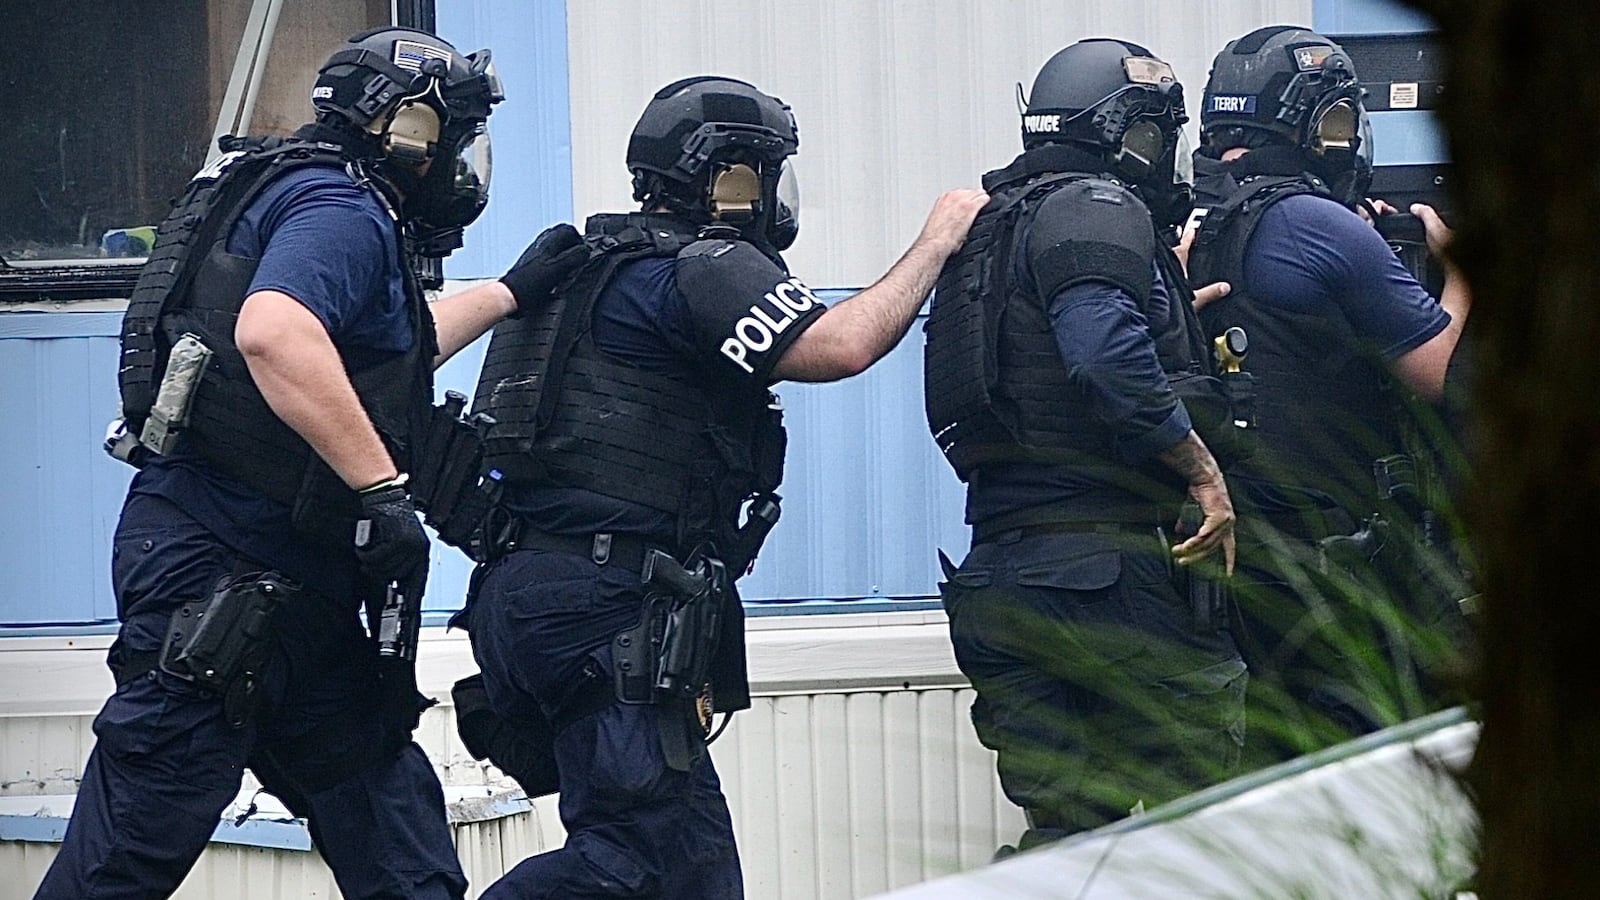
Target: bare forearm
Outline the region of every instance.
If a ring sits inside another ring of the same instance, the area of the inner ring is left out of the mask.
[[[507,287],[499,281],[490,281],[438,300],[431,306],[440,351],[433,361],[436,369],[461,349],[475,340],[507,316],[516,311],[515,300]]]
[[[827,311],[798,337],[771,371],[776,380],[832,381],[860,373],[890,351],[904,335],[934,285],[946,260],[961,247],[974,218],[990,198],[981,190],[959,189],[946,192],[937,200],[919,236],[903,256],[872,286]]]
[[[399,472],[366,413],[344,369],[341,358],[320,321],[294,299],[276,292],[264,291],[252,295],[241,310],[235,338],[254,382],[273,412],[300,435],[350,487],[359,489],[392,477]]]
[[[828,309],[786,352],[773,371],[779,380],[826,382],[858,374],[890,351],[903,337],[935,282],[948,253],[919,240],[872,286]]]
[[[1158,454],[1158,458],[1167,466],[1182,476],[1190,486],[1223,483],[1223,476],[1215,459],[1195,431],[1190,430],[1181,441]]]

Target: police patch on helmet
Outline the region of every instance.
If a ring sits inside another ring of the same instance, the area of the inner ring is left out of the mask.
[[[1294,50],[1294,56],[1297,67],[1301,71],[1311,71],[1320,68],[1325,60],[1333,54],[1333,48],[1325,45],[1299,47]]]
[[[442,59],[448,64],[451,58],[450,52],[417,42],[401,40],[395,43],[393,53],[393,61],[396,66],[414,72],[420,72],[422,66],[428,59]]]
[[[1257,103],[1256,95],[1213,94],[1209,99],[1206,111],[1212,113],[1240,113],[1250,115],[1256,113]]]
[[[1058,114],[1024,114],[1023,119],[1023,131],[1030,134],[1046,133],[1051,134],[1060,132],[1062,115]]]

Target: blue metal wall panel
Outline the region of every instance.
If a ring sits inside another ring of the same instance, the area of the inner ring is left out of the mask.
[[[119,348],[115,337],[116,313],[41,313],[37,314],[0,314],[0,422],[5,422],[6,450],[0,461],[0,625],[106,621],[116,616],[109,583],[110,538],[132,470],[106,456],[97,446],[117,408],[116,368]],[[42,333],[52,321],[71,338],[21,337],[17,333]]]
[[[1395,0],[1313,0],[1313,28],[1320,33],[1331,34],[1420,32],[1436,30],[1430,19],[1418,11]]]
[[[1379,165],[1406,165],[1438,163],[1449,159],[1444,138],[1432,113],[1425,111],[1389,111],[1371,114],[1375,162]],[[1428,17],[1394,0],[1313,0],[1313,28],[1321,34],[1376,34],[1425,32],[1437,29]]]
[[[936,549],[942,547],[958,561],[970,543],[963,520],[964,489],[937,451],[924,420],[922,388],[922,325],[922,316],[904,341],[865,375],[829,385],[780,384],[789,430],[789,451],[784,488],[784,514],[741,592],[747,601],[788,599],[921,598],[936,596]],[[836,300],[847,292],[824,292],[825,299]]]
[[[924,425],[921,391],[921,320],[901,346],[863,376],[833,385],[782,385],[791,437],[784,516],[743,592],[751,602],[829,599],[916,599],[936,596],[936,547],[959,559],[969,540],[962,518],[963,489],[938,454]],[[110,537],[132,471],[99,451],[99,441],[116,408],[117,313],[0,313],[0,415],[14,438],[0,464],[0,533],[0,626],[108,622],[116,616],[108,578]],[[456,550],[436,545],[427,608],[440,613],[459,608],[471,566]],[[454,385],[470,393],[486,341],[478,341],[439,371],[440,391]],[[825,292],[834,301],[847,292]]]
[[[508,98],[493,110],[489,126],[495,151],[489,205],[480,219],[467,229],[464,247],[446,261],[446,275],[459,280],[500,275],[518,256],[531,238],[547,225],[572,218],[571,141],[568,84],[566,5],[562,0],[453,0],[437,5],[437,32],[465,52],[486,46],[493,51],[495,64]]]

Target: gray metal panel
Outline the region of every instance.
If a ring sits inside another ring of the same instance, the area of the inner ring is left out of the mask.
[[[779,4],[743,4],[710,0],[586,0],[568,3],[574,199],[578,214],[631,207],[629,178],[624,163],[627,136],[651,93],[679,77],[715,72],[748,80],[794,106],[802,140],[796,164],[802,192],[802,235],[789,256],[795,272],[816,287],[862,286],[875,280],[914,237],[939,191],[976,183],[981,172],[1007,163],[1020,150],[1014,84],[1027,84],[1051,53],[1085,36],[1116,36],[1143,43],[1172,63],[1188,90],[1193,114],[1212,58],[1225,42],[1263,24],[1311,22],[1311,0],[1250,0],[1086,2],[1082,0],[987,0],[983,3],[804,0]]]

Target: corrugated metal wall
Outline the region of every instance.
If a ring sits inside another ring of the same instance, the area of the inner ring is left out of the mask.
[[[914,237],[936,195],[946,188],[977,184],[980,173],[1007,163],[1020,149],[1014,83],[1028,84],[1049,55],[1082,37],[1115,36],[1143,43],[1175,65],[1195,112],[1211,59],[1225,42],[1263,24],[1311,22],[1311,0],[1243,0],[1088,2],[1081,0],[986,0],[980,3],[933,0],[795,0],[783,3],[737,3],[726,0],[659,0],[646,6],[630,0],[572,0],[568,4],[574,200],[578,213],[631,207],[629,177],[624,164],[627,135],[653,91],[678,78],[712,72],[746,79],[793,105],[800,130],[801,237],[787,256],[795,272],[815,287],[861,287],[874,281]]]
[[[740,714],[712,749],[733,814],[748,896],[781,900],[837,900],[865,896],[984,864],[1000,844],[1014,842],[1025,826],[1021,814],[999,791],[992,754],[977,743],[968,715],[974,694],[968,689],[942,688],[922,690],[798,693],[755,697],[752,709]],[[244,898],[250,900],[337,897],[322,860],[314,853],[211,844],[178,898]],[[0,718],[0,794],[70,793],[88,749],[89,716]],[[527,855],[560,845],[566,839],[551,798],[542,798],[535,813],[456,826],[457,846],[476,891]],[[452,709],[443,705],[428,711],[416,736],[449,784],[501,782],[500,773],[469,760],[456,737]],[[59,845],[0,840],[0,867],[21,877],[0,881],[0,900],[27,897]],[[48,779],[31,780],[41,770]]]
[[[986,863],[1001,843],[1014,842],[1025,826],[1020,811],[1005,799],[994,776],[994,756],[977,743],[970,724],[971,690],[939,690],[820,694],[758,698],[751,710],[740,714],[713,752],[730,801],[749,897],[790,899],[861,897]]]

